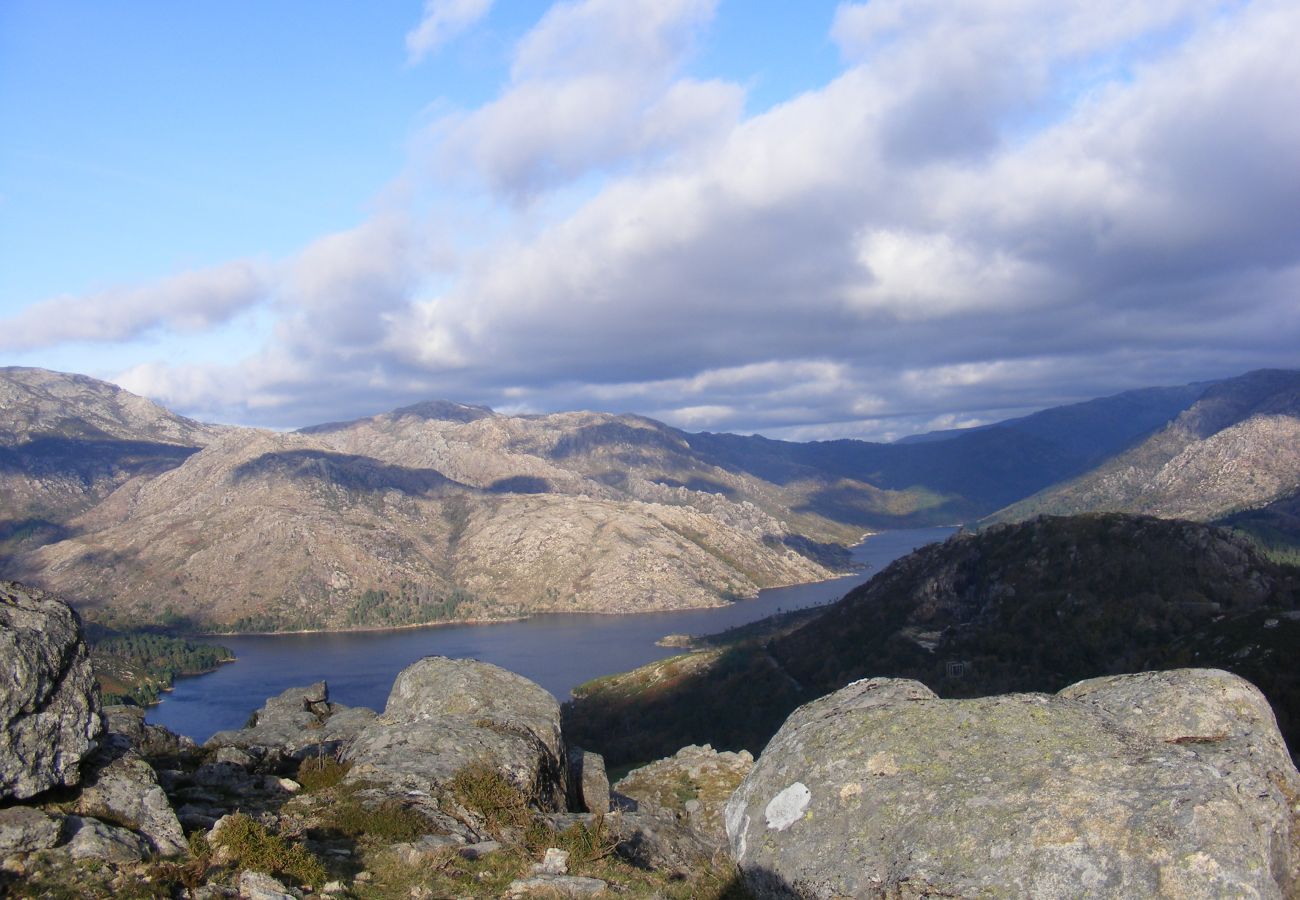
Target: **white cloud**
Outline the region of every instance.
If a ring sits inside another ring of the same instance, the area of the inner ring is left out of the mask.
[[[409,62],[416,63],[485,17],[493,6],[493,0],[426,0],[422,18],[419,24],[405,36]]]
[[[17,315],[0,322],[0,347],[12,350],[25,350],[74,341],[109,342],[129,340],[157,328],[192,333],[223,323],[266,298],[267,280],[261,266],[245,261],[237,261],[206,269],[187,271],[145,286],[112,288],[89,295],[55,297],[31,305]]]

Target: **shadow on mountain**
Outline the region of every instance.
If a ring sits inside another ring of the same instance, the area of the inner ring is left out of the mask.
[[[306,482],[323,482],[347,491],[362,493],[375,493],[393,490],[411,496],[428,496],[446,488],[466,487],[431,468],[411,468],[385,464],[366,456],[311,450],[293,450],[263,454],[236,467],[231,474],[232,481],[239,482],[257,479],[275,479]]]
[[[550,483],[545,478],[521,475],[504,478],[495,481],[487,488],[490,493],[540,494],[549,493],[551,489]]]
[[[159,474],[178,466],[200,449],[196,447],[141,441],[128,441],[109,439],[86,439],[59,437],[41,437],[13,447],[0,447],[0,473],[15,473],[33,477],[69,476],[80,479],[87,488],[99,478],[115,475]]]
[[[647,454],[647,450],[681,454],[687,449],[680,438],[659,428],[641,428],[614,421],[585,426],[563,436],[555,445],[550,454],[552,459],[560,459],[592,452],[596,450],[615,448],[622,452],[615,455],[620,461],[653,462],[656,458]]]
[[[68,539],[76,534],[75,530],[63,524],[43,518],[18,519],[0,520],[0,565],[12,554],[21,551],[29,550]]]
[[[799,534],[786,534],[779,538],[773,535],[764,535],[763,544],[773,548],[785,547],[835,572],[846,572],[863,568],[854,562],[851,550],[842,544],[826,542],[818,542]]]

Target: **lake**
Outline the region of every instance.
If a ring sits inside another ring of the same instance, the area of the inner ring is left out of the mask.
[[[827,581],[761,591],[758,598],[711,609],[619,615],[579,614],[543,614],[522,621],[491,624],[455,624],[385,631],[275,635],[225,636],[212,640],[229,647],[239,660],[208,674],[178,680],[161,704],[148,710],[147,719],[201,743],[217,730],[240,728],[265,699],[289,688],[326,679],[332,702],[383,710],[393,680],[403,668],[423,656],[437,655],[484,660],[528,677],[563,701],[578,684],[596,677],[625,671],[683,651],[654,645],[667,634],[711,634],[773,614],[833,602],[899,557],[919,546],[946,538],[954,528],[932,528],[888,532],[872,536],[853,549],[854,559],[865,567],[860,573]]]

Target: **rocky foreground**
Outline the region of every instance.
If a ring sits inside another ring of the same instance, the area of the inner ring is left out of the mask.
[[[916,681],[861,680],[795,711],[759,758],[692,746],[629,774],[611,788],[600,756],[566,743],[555,698],[518,675],[475,661],[427,657],[400,673],[382,713],[333,704],[323,682],[270,698],[243,729],[216,734],[202,747],[145,722],[137,707],[99,707],[78,622],[60,600],[10,583],[0,595],[0,893],[17,896],[334,897],[588,896],[729,897],[972,896],[1293,897],[1300,886],[1300,780],[1266,701],[1247,681],[1222,671],[1193,669],[1095,679],[1047,693],[943,701]]]

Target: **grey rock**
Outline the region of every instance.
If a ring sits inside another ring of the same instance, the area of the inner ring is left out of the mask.
[[[111,743],[90,758],[84,783],[73,809],[83,816],[107,817],[119,822],[130,823],[132,828],[146,838],[156,853],[167,856],[185,853],[188,848],[181,825],[155,775],[153,768],[132,750]]]
[[[230,762],[216,762],[202,764],[192,773],[191,778],[196,786],[230,794],[246,793],[251,790],[254,784],[254,779],[244,767]],[[187,792],[180,792],[186,796],[192,796]]]
[[[19,852],[31,852],[53,847],[59,842],[63,824],[62,819],[30,807],[16,806],[0,809],[0,857]]]
[[[558,875],[568,874],[568,864],[569,852],[558,848],[547,848],[542,861],[532,867],[535,874]]]
[[[527,679],[490,664],[472,660],[424,657],[398,674],[382,716],[374,720],[346,747],[344,758],[352,763],[347,780],[377,783],[397,793],[432,797],[463,768],[475,763],[491,765],[521,790],[540,811],[556,811],[565,809],[567,768],[560,728],[560,706],[551,694]]]
[[[492,840],[480,841],[464,846],[459,849],[459,855],[466,859],[472,860],[476,860],[501,850],[503,846],[500,842]]]
[[[260,872],[249,870],[245,870],[240,873],[239,880],[239,897],[245,900],[299,900],[302,896],[301,892],[292,890],[270,875]]]
[[[1287,758],[1267,704],[1257,690],[1237,677],[1215,670],[1184,670],[1083,681],[1055,695],[1023,694],[967,700],[939,700],[915,683],[879,679],[859,683],[799,709],[779,731],[725,809],[731,850],[749,889],[758,897],[963,896],[1289,897],[1297,891],[1297,820],[1288,798],[1298,796],[1300,776]]]
[[[328,686],[322,681],[308,686],[289,689],[270,699],[254,714],[254,724],[244,729],[221,731],[211,736],[203,745],[207,748],[237,748],[259,757],[278,754],[299,759],[314,752],[333,752],[356,736],[376,715],[373,710],[349,707],[328,702]]]
[[[639,868],[672,873],[689,873],[707,866],[718,851],[717,842],[704,836],[679,816],[664,810],[649,808],[641,810],[620,812],[611,817],[609,824],[616,842],[616,852],[621,857]]]
[[[440,857],[449,852],[448,848],[461,848],[463,841],[456,836],[450,835],[426,835],[415,841],[390,845],[388,850],[406,865],[417,866]]]
[[[232,764],[246,769],[254,765],[255,759],[249,754],[236,746],[220,746],[210,758],[210,762]]]
[[[542,893],[547,896],[576,897],[597,895],[608,890],[608,884],[602,880],[589,877],[558,874],[538,874],[526,879],[518,879],[509,883],[504,896],[508,898],[526,897],[531,894]]]
[[[72,786],[78,782],[80,759],[92,749],[102,729],[99,698],[79,618],[67,604],[42,592],[11,582],[0,582],[0,658],[6,661],[0,671],[0,800],[29,798],[55,786]]]
[[[136,706],[115,704],[103,707],[104,728],[109,734],[123,737],[140,756],[148,760],[173,758],[191,753],[197,748],[190,738],[176,734],[162,726],[146,723],[144,709]]]
[[[128,829],[106,823],[97,819],[88,817],[70,816],[66,824],[69,837],[67,849],[73,860],[93,859],[119,863],[139,862],[149,854],[149,846],[145,840]]]
[[[693,832],[689,840],[671,839],[669,843],[689,847],[709,848],[709,852],[726,849],[727,842],[723,813],[727,801],[753,767],[753,756],[747,752],[716,751],[709,745],[688,745],[673,755],[629,772],[615,787],[625,806],[631,805],[646,818],[645,824],[660,842],[667,838],[663,832],[674,823]],[[663,856],[669,857],[680,854],[664,852]]]
[[[595,813],[608,813],[611,807],[610,785],[606,771],[604,759],[602,755],[577,747],[570,747],[568,752],[570,796],[570,808]]]

